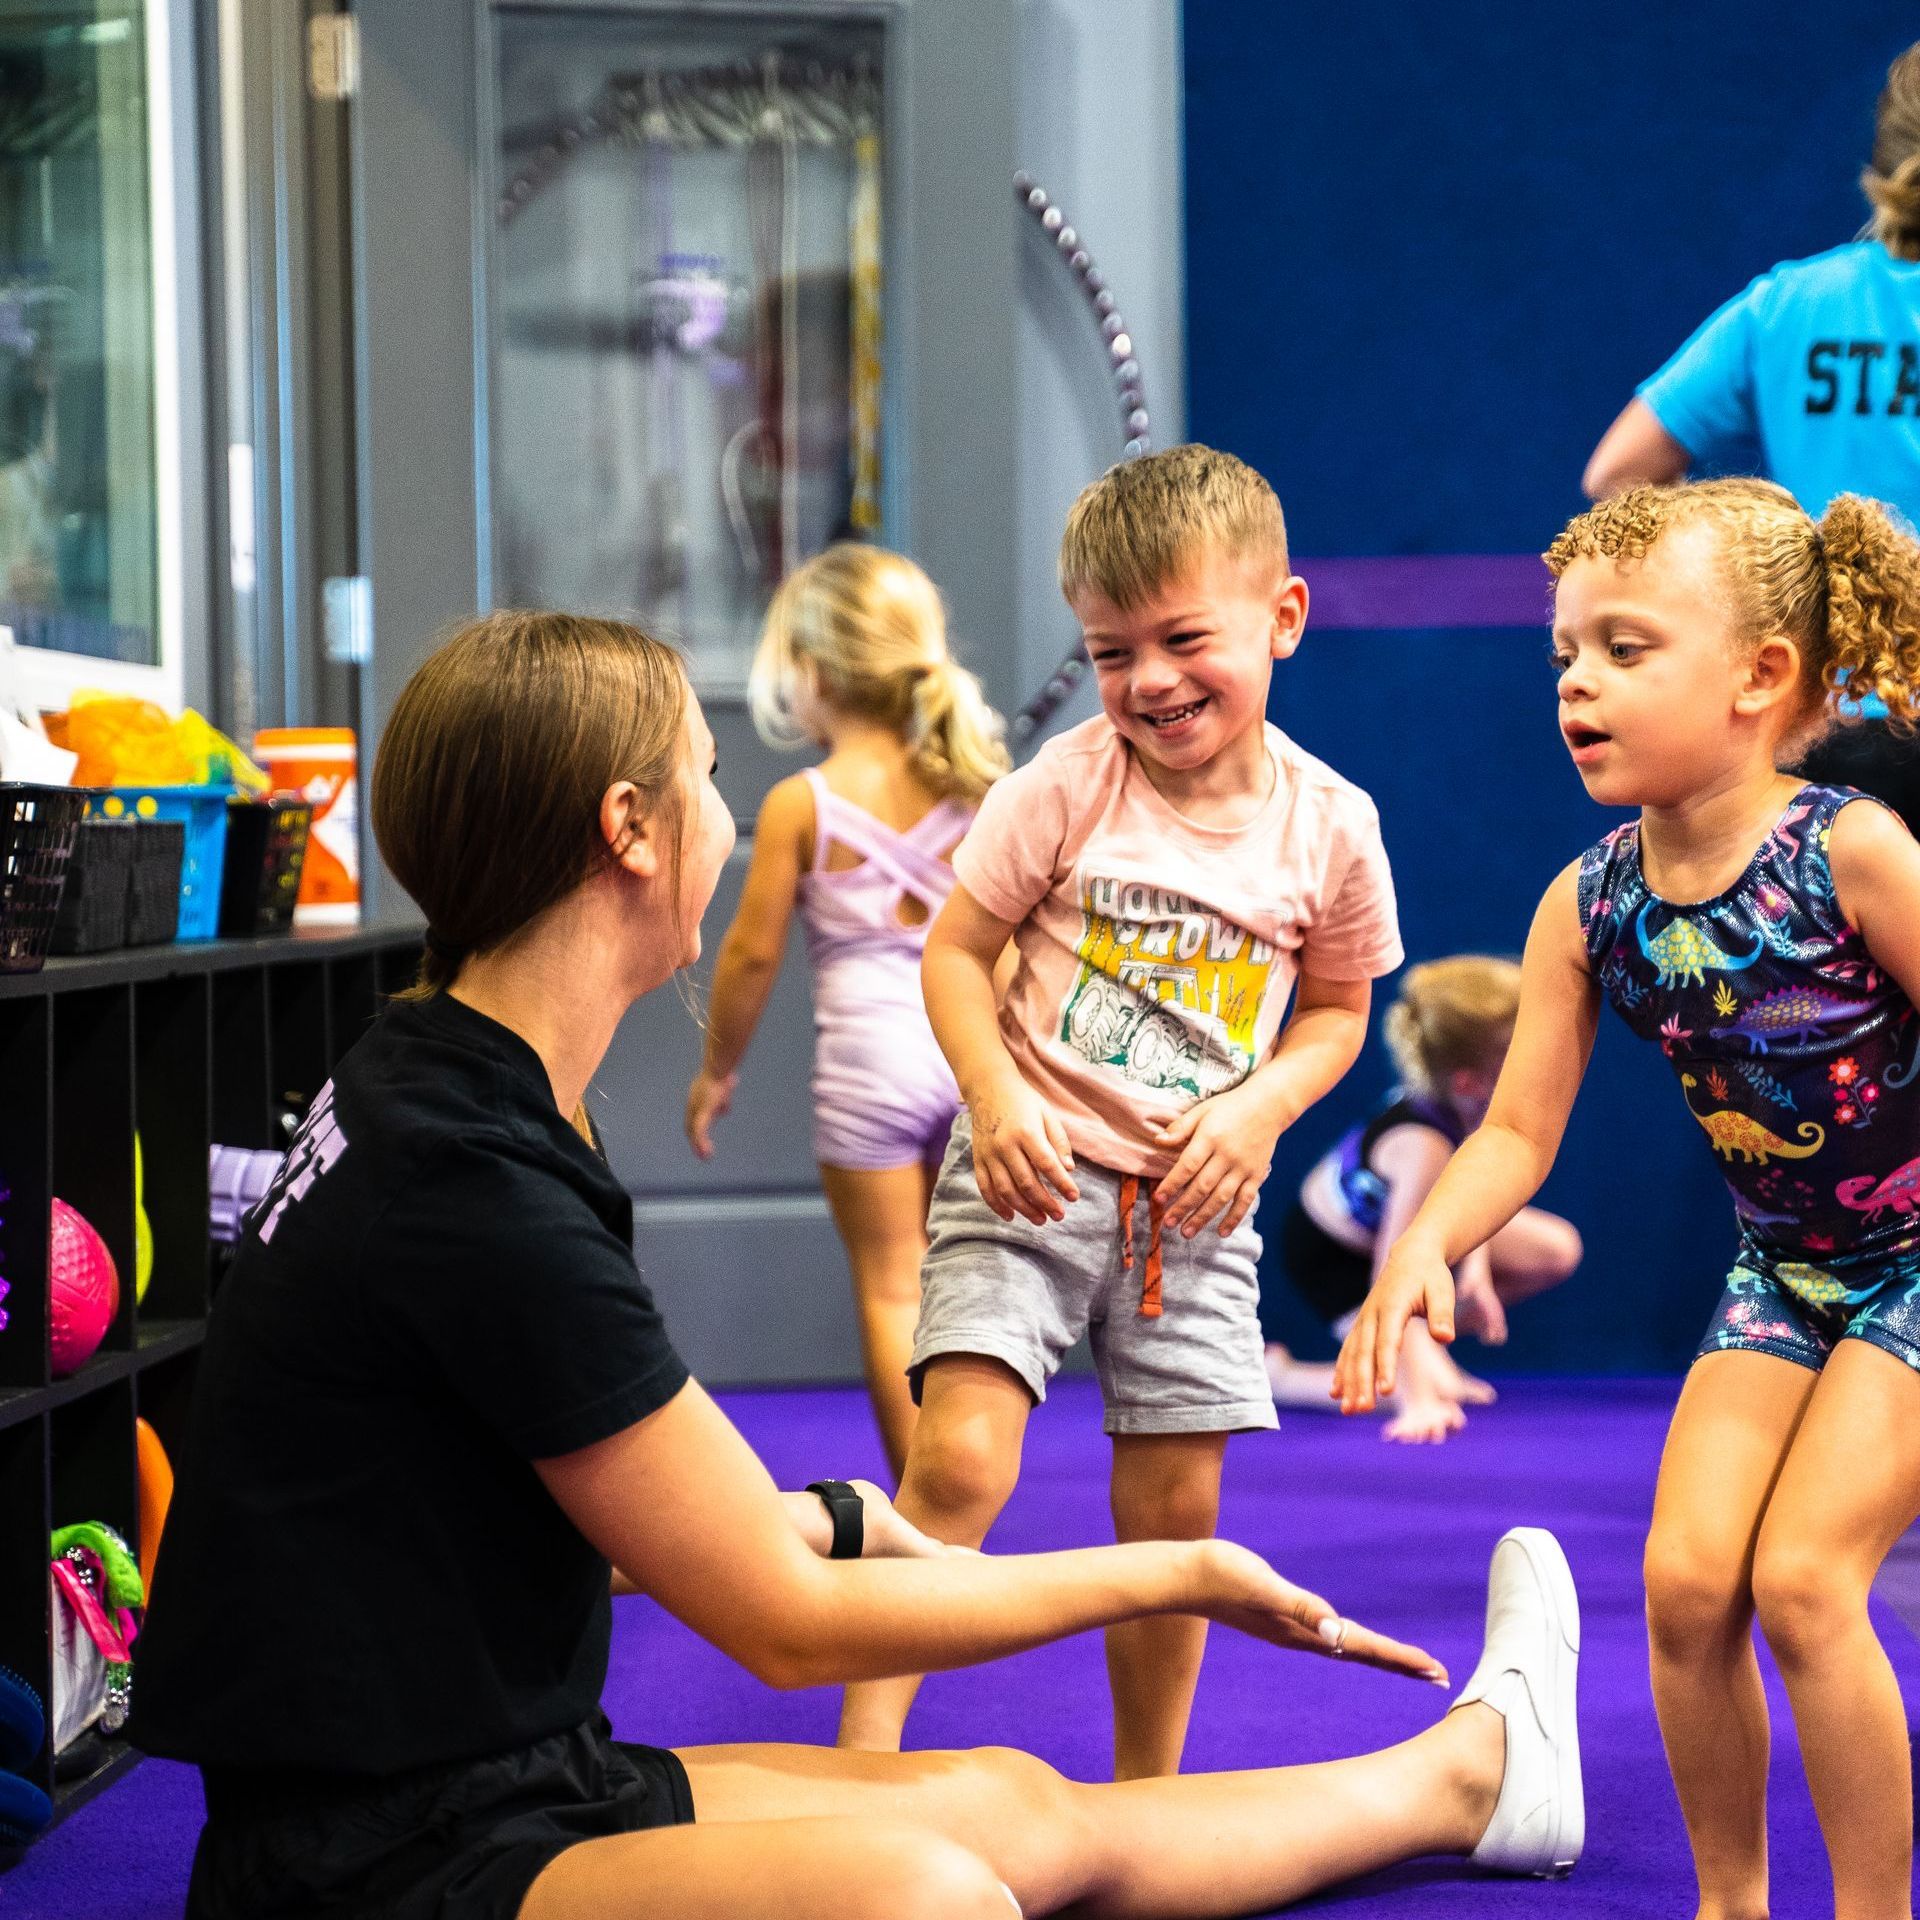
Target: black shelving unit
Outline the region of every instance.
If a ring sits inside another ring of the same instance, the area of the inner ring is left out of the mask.
[[[51,1706],[49,1535],[55,1525],[104,1520],[138,1548],[135,1419],[145,1416],[176,1463],[183,1448],[215,1274],[209,1231],[209,1147],[280,1147],[339,1059],[365,1029],[385,997],[412,982],[421,949],[418,927],[390,927],[170,946],[51,961],[36,975],[0,975],[0,1277],[8,1282],[0,1340],[0,1663],[23,1675]],[[51,1377],[48,1296],[50,1198],[56,1195],[79,1210],[107,1242],[121,1280],[120,1310],[93,1359],[67,1379]],[[110,1741],[108,1758],[83,1777],[56,1782],[50,1743],[27,1770],[65,1815],[124,1773],[138,1756]],[[134,1138],[139,1134],[155,1260],[145,1301],[135,1302]]]

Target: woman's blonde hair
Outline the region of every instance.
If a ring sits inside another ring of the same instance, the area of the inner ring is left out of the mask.
[[[1920,43],[1914,44],[1893,61],[1877,107],[1875,139],[1870,163],[1861,176],[1861,184],[1873,208],[1873,235],[1897,258],[1920,261]]]
[[[1520,999],[1520,968],[1513,960],[1467,953],[1417,965],[1407,971],[1384,1023],[1385,1040],[1403,1085],[1415,1093],[1443,1097],[1454,1071],[1497,1072],[1512,1036]]]
[[[1575,559],[1599,556],[1630,562],[1641,559],[1670,528],[1703,519],[1721,532],[1726,572],[1743,638],[1752,646],[1773,635],[1793,640],[1801,656],[1807,715],[1793,736],[1801,747],[1850,714],[1839,705],[1877,697],[1898,729],[1910,734],[1920,720],[1920,543],[1877,502],[1846,493],[1835,498],[1816,523],[1784,487],[1758,479],[1727,478],[1667,487],[1631,487],[1574,518],[1544,555],[1556,581]]]
[[[749,680],[750,706],[757,730],[772,745],[792,748],[810,740],[804,710],[808,679],[820,698],[843,713],[870,718],[896,728],[909,748],[914,772],[934,793],[974,802],[1010,767],[1002,721],[985,701],[978,680],[955,661],[949,651],[944,610],[937,590],[922,569],[901,554],[861,543],[835,544],[797,569],[781,584],[769,608]]]
[[[371,822],[380,853],[396,879],[426,914],[430,929],[419,979],[404,998],[425,998],[451,985],[464,957],[496,947],[558,902],[612,856],[599,825],[600,804],[610,786],[630,781],[669,828],[669,845],[677,849],[688,806],[686,726],[690,694],[685,668],[675,651],[631,625],[563,613],[507,611],[480,618],[458,629],[415,673],[397,700],[376,755],[371,784]]]

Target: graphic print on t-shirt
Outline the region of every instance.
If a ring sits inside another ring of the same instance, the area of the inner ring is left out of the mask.
[[[336,1163],[349,1145],[333,1111],[333,1086],[331,1080],[320,1089],[273,1182],[256,1210],[259,1239],[269,1244],[287,1207],[303,1198],[317,1179]]]
[[[1274,947],[1211,908],[1183,893],[1091,872],[1082,881],[1082,932],[1074,950],[1081,964],[1061,1011],[1060,1038],[1086,1061],[1115,1069],[1137,1085],[1202,1100],[1236,1085],[1253,1070],[1255,1031],[1271,977]]]

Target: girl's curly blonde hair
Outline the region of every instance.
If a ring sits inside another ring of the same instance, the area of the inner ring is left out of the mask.
[[[1879,503],[1849,493],[1836,497],[1816,523],[1785,488],[1757,478],[1726,478],[1669,487],[1637,486],[1602,502],[1572,520],[1543,556],[1556,581],[1577,558],[1642,559],[1665,532],[1701,520],[1721,532],[1725,568],[1742,634],[1751,647],[1774,635],[1792,640],[1800,652],[1808,712],[1798,734],[1803,743],[1850,716],[1853,703],[1872,697],[1883,702],[1895,727],[1910,734],[1920,722],[1920,542]]]
[[[1403,976],[1399,992],[1384,1021],[1384,1038],[1403,1086],[1430,1097],[1445,1095],[1449,1079],[1456,1070],[1497,1074],[1510,1042],[1520,1002],[1520,966],[1508,958],[1463,953],[1413,966]]]

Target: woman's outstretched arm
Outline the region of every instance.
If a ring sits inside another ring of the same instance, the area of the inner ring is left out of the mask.
[[[709,998],[703,1062],[688,1091],[684,1126],[695,1152],[703,1159],[713,1156],[712,1126],[729,1108],[739,1067],[779,973],[801,878],[809,863],[815,826],[812,790],[805,779],[797,775],[777,784],[765,797],[756,824],[752,852],[739,906],[722,943]]]
[[[695,1382],[664,1407],[609,1439],[535,1467],[573,1524],[639,1589],[771,1686],[798,1687],[896,1676],[997,1658],[1088,1629],[1156,1614],[1195,1614],[1236,1627],[1280,1645],[1348,1659],[1444,1684],[1445,1672],[1431,1656],[1346,1620],[1326,1600],[1286,1582],[1253,1553],[1223,1541],[1144,1543],[1040,1555],[824,1560],[808,1547],[765,1469],[734,1426]]]

